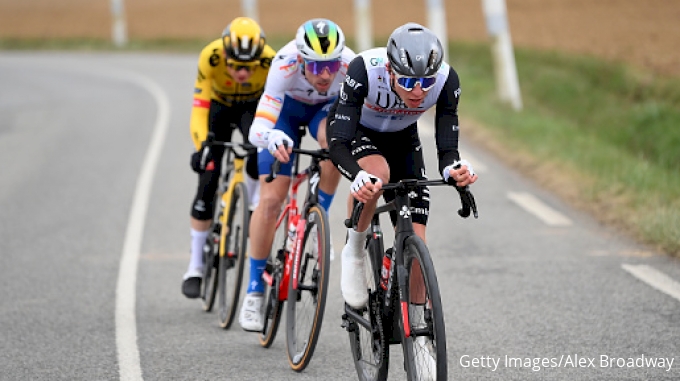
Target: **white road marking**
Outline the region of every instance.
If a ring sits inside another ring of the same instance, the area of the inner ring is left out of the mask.
[[[621,264],[622,268],[629,273],[654,288],[680,301],[680,283],[675,281],[665,274],[647,265],[641,265]]]
[[[120,380],[131,381],[143,381],[137,342],[136,313],[136,286],[138,265],[148,204],[152,187],[152,181],[158,163],[169,124],[170,114],[170,103],[167,96],[160,86],[147,77],[133,73],[126,73],[115,77],[132,82],[148,91],[153,96],[157,106],[157,116],[152,136],[138,178],[127,226],[119,269],[116,292],[115,324],[116,328],[116,340]]]
[[[560,213],[546,205],[532,194],[523,192],[508,192],[507,196],[511,200],[527,211],[540,219],[549,226],[572,226],[572,221]]]

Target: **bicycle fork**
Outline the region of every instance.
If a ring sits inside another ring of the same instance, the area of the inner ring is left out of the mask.
[[[277,298],[280,301],[285,301],[288,297],[288,288],[290,277],[290,272],[293,259],[293,255],[282,249],[277,252],[277,260],[279,263],[283,263],[282,270],[280,265],[275,264],[271,265],[268,264],[262,275],[262,279],[266,282],[269,287],[276,290]]]
[[[293,279],[292,277],[293,285],[293,290],[298,291],[298,278],[299,268],[303,250],[302,243],[304,237],[306,225],[306,219],[302,218],[298,218],[296,226],[296,235],[293,248],[293,254],[290,256],[293,263]]]

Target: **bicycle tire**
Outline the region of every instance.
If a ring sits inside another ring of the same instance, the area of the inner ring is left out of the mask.
[[[313,205],[309,210],[302,243],[302,252],[299,265],[297,267],[297,274],[298,290],[293,289],[292,273],[288,292],[286,326],[287,348],[289,364],[294,371],[301,372],[307,367],[312,357],[317,344],[322,325],[326,301],[330,271],[330,232],[327,214],[323,208],[318,205]]]
[[[204,266],[203,277],[201,287],[201,296],[203,300],[203,310],[206,312],[211,312],[213,308],[217,292],[219,260],[219,239],[215,239],[220,236],[221,227],[219,223],[219,219],[216,219],[207,238],[203,248],[203,256]],[[222,212],[221,206],[218,213]]]
[[[265,320],[263,330],[259,336],[260,345],[265,348],[269,348],[274,342],[282,315],[283,305],[283,301],[279,300],[280,288],[283,278],[283,274],[285,266],[286,256],[284,252],[287,237],[288,225],[288,216],[285,215],[280,225],[276,229],[270,254],[267,263],[267,270],[272,277],[272,284],[271,286],[265,282],[264,305],[265,310],[264,315]],[[288,213],[285,209],[283,213]]]
[[[414,235],[406,239],[404,246],[404,266],[408,275],[407,279],[412,279],[419,267],[424,282],[425,300],[415,300],[411,304],[411,299],[415,293],[419,293],[420,286],[413,284],[408,284],[404,293],[407,297],[409,306],[406,310],[408,311],[408,321],[411,334],[418,328],[428,332],[428,336],[419,336],[411,335],[406,338],[403,315],[399,314],[399,319],[402,336],[402,347],[408,380],[432,380],[432,371],[436,372],[435,380],[447,380],[447,372],[446,338],[442,305],[437,279],[429,252],[423,241],[418,236]],[[421,317],[419,311],[417,314],[410,308],[414,305],[416,310],[424,309]],[[414,265],[417,260],[418,268]]]
[[[353,361],[360,381],[381,381],[387,379],[389,366],[389,345],[387,341],[384,321],[381,306],[383,302],[382,290],[378,290],[380,283],[380,271],[382,262],[383,248],[381,238],[371,238],[368,242],[368,254],[365,258],[366,273],[369,292],[369,306],[360,310],[354,310],[360,315],[371,323],[371,332],[362,325],[350,320],[348,330]]]
[[[222,202],[222,196],[228,184],[229,176],[219,178],[218,190],[214,195],[213,203],[214,207],[213,219],[208,236],[203,248],[203,261],[204,265],[203,276],[201,286],[201,297],[203,300],[203,310],[206,312],[211,312],[213,308],[217,293],[219,268],[219,256],[221,233],[222,228],[221,223],[221,219],[225,206]]]
[[[229,215],[225,226],[221,232],[221,239],[224,243],[225,254],[219,256],[218,287],[218,320],[221,328],[229,329],[234,319],[240,296],[247,249],[249,221],[248,193],[244,182],[239,182],[234,187],[230,202]]]

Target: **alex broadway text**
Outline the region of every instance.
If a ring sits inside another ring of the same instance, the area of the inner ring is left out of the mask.
[[[459,365],[465,368],[487,368],[495,372],[499,367],[514,368],[525,368],[534,371],[538,371],[548,368],[658,368],[671,371],[675,357],[651,357],[644,354],[633,357],[613,357],[606,355],[602,355],[594,357],[589,357],[576,354],[570,354],[557,357],[515,357],[506,355],[501,357],[485,356],[474,357],[467,355],[460,356]]]

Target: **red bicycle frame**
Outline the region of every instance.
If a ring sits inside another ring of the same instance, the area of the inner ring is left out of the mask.
[[[297,291],[297,272],[301,257],[302,245],[302,241],[306,225],[306,219],[302,218],[298,208],[297,195],[299,186],[309,177],[306,171],[305,173],[297,174],[293,180],[289,193],[289,200],[280,214],[275,226],[277,230],[287,215],[289,223],[293,223],[296,227],[296,236],[293,242],[292,253],[284,252],[284,259],[285,263],[283,276],[279,285],[278,300],[283,301],[288,300],[288,293],[291,269],[293,270],[293,289]],[[263,278],[271,287],[273,280],[271,274],[264,271]]]

